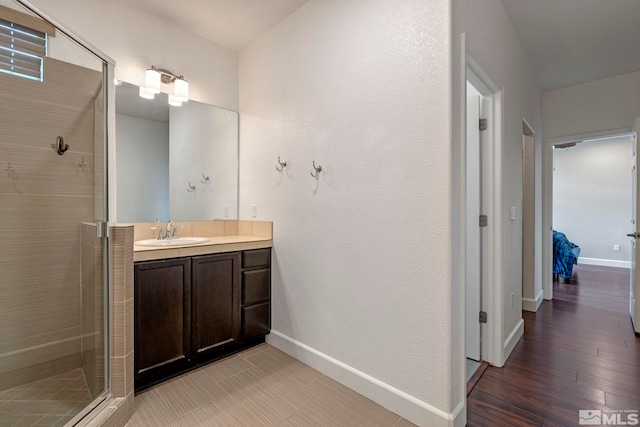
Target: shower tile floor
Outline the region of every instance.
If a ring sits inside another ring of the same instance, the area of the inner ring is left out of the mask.
[[[42,426],[53,427],[63,426],[92,401],[82,369],[76,369],[68,372],[4,390],[0,392],[0,427],[17,426],[23,427],[34,426]]]

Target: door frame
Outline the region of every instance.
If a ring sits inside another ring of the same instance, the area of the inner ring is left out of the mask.
[[[486,145],[482,147],[482,173],[481,204],[483,212],[488,218],[488,226],[482,234],[482,245],[481,268],[482,272],[481,291],[481,305],[488,318],[487,323],[481,325],[481,352],[483,360],[495,366],[504,366],[503,311],[502,246],[502,139],[502,121],[503,91],[483,69],[471,54],[467,50],[466,59],[466,79],[486,98],[492,103],[488,126],[489,133],[484,138]]]

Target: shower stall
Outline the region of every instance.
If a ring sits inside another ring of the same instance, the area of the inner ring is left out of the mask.
[[[107,217],[106,188],[106,62],[18,1],[0,0],[0,178],[0,376],[0,425],[73,425],[100,402],[108,393],[108,257],[107,240],[101,234]]]

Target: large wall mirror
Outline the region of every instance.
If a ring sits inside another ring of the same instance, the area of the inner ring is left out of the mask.
[[[237,219],[238,207],[238,113],[228,110],[190,100],[179,107],[169,106],[166,93],[159,94],[152,100],[140,98],[138,86],[126,83],[116,85],[116,110],[117,222],[150,222],[156,219],[183,221],[222,219]]]

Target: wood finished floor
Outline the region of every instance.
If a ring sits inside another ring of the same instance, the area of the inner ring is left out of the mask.
[[[209,426],[286,426],[414,426],[411,423],[272,347],[266,343],[158,385],[139,394],[135,398],[136,410],[127,427]]]
[[[629,269],[578,265],[569,284],[562,279],[554,284],[554,300],[543,302],[537,313],[523,312],[525,333],[503,368],[489,367],[468,396],[468,426],[578,426],[578,410],[640,410],[640,339],[634,335],[628,312],[629,296]]]

